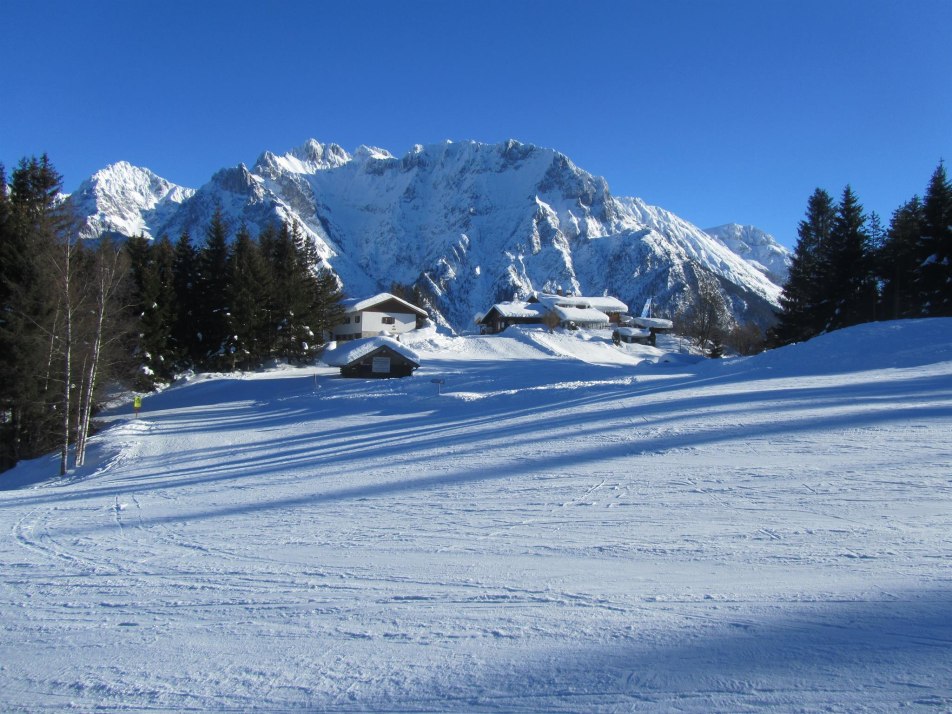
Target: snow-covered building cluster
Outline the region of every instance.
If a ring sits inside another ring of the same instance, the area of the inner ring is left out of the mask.
[[[497,303],[486,312],[475,318],[483,334],[496,334],[513,325],[546,325],[550,327],[558,326],[567,329],[613,329],[613,339],[616,343],[625,342],[635,342],[655,344],[656,334],[669,331],[674,327],[670,320],[651,316],[651,299],[647,302],[640,316],[634,317],[626,314],[629,307],[617,298],[609,296],[588,297],[541,293],[535,293],[528,300]]]
[[[620,324],[623,314],[627,312],[628,306],[617,298],[606,296],[593,297],[535,293],[528,300],[497,303],[484,313],[477,316],[476,321],[484,334],[496,334],[513,325],[540,324],[556,325],[568,329],[607,329],[613,324]]]

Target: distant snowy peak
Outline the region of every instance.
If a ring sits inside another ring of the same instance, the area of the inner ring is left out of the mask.
[[[791,260],[791,252],[767,233],[754,226],[733,223],[706,229],[706,233],[712,236],[724,244],[734,252],[752,264],[767,275],[771,280],[779,285],[783,285],[787,278]]]
[[[302,145],[291,150],[280,156],[268,151],[264,152],[259,158],[254,167],[255,173],[262,173],[268,175],[282,172],[294,174],[313,174],[319,171],[341,167],[353,159],[343,148],[336,144],[322,144],[314,139],[310,139]]]
[[[195,190],[174,184],[146,169],[134,166],[125,161],[120,161],[97,172],[79,186],[68,199],[84,219],[79,236],[90,239],[109,232],[129,236],[143,233],[151,236],[151,224],[163,222],[195,194]]]
[[[741,254],[725,242],[674,214],[660,207],[650,205],[638,198],[619,198],[617,202],[633,215],[636,221],[664,238],[663,244],[658,244],[655,240],[654,253],[667,255],[667,259],[673,263],[694,264],[728,282],[743,288],[775,305],[779,299],[780,286],[767,275],[762,266],[750,260],[748,256]]]

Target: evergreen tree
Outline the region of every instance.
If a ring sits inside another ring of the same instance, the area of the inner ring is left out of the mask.
[[[175,307],[172,318],[170,338],[172,350],[178,361],[176,365],[178,369],[196,365],[200,361],[202,343],[199,338],[197,325],[198,315],[197,301],[198,297],[198,255],[188,232],[184,231],[175,243],[172,264],[172,281]]]
[[[12,251],[14,240],[12,234],[11,215],[12,211],[5,167],[0,162],[0,472],[16,464],[16,456],[14,452],[15,433],[13,425],[13,397],[12,381],[15,373],[11,358],[10,350],[12,346],[10,342],[11,335],[6,327],[10,319],[9,314],[13,306],[13,292],[11,281],[9,255]]]
[[[321,345],[330,339],[335,326],[341,323],[344,313],[344,309],[342,304],[343,294],[337,278],[329,269],[323,267],[318,270],[316,278],[316,293],[314,330]]]
[[[270,276],[258,245],[251,237],[246,227],[242,226],[237,232],[229,260],[228,273],[228,302],[230,306],[232,330],[227,339],[225,353],[231,356],[232,365],[246,369],[262,366],[267,355],[270,288]]]
[[[279,232],[275,224],[269,224],[260,232],[257,242],[259,255],[261,259],[264,272],[263,294],[264,322],[264,328],[261,347],[262,356],[266,359],[276,355],[277,349],[279,319],[277,317],[279,283],[277,268],[279,249]]]
[[[270,267],[273,278],[272,309],[272,323],[275,336],[274,345],[274,353],[277,358],[293,361],[304,360],[302,345],[306,345],[310,336],[302,330],[304,316],[309,300],[302,279],[295,238],[289,225],[285,223],[280,227],[271,244]]]
[[[788,344],[809,339],[822,331],[828,320],[824,310],[824,304],[828,267],[825,260],[836,214],[832,197],[824,190],[817,188],[809,199],[805,218],[800,223],[798,229],[798,241],[794,251],[789,275],[780,299],[781,307],[778,324],[770,331],[769,340],[772,345]]]
[[[165,235],[154,244],[141,235],[128,239],[125,246],[131,273],[131,294],[129,298],[134,317],[134,326],[129,350],[135,363],[137,389],[148,390],[154,388],[156,380],[166,379],[172,376],[176,361],[171,344],[171,336],[174,320],[175,299],[173,277],[174,247]]]
[[[329,328],[328,321],[335,319],[340,301],[340,294],[335,280],[319,275],[316,268],[317,257],[312,244],[296,224],[283,224],[279,229],[261,234],[261,244],[267,258],[272,286],[270,306],[274,356],[297,363],[304,363],[313,358],[324,339],[324,331]]]
[[[930,316],[952,316],[952,184],[947,177],[944,165],[941,161],[932,176],[925,195],[922,212],[922,232],[919,251],[919,265],[917,269],[917,281],[919,285],[919,297],[923,314]]]
[[[916,279],[919,262],[919,245],[922,232],[923,211],[920,199],[916,196],[892,213],[890,224],[876,258],[877,270],[881,283],[881,315],[888,320],[917,316],[920,312]]]
[[[869,321],[873,318],[877,296],[868,234],[865,229],[867,221],[863,208],[850,186],[846,186],[836,211],[830,236],[822,251],[825,276],[822,291],[824,298],[821,304],[826,317],[825,331],[832,330]]]
[[[167,379],[174,375],[177,353],[173,346],[171,333],[178,307],[174,283],[174,269],[175,249],[168,236],[163,235],[152,245],[151,256],[151,264],[154,275],[152,279],[157,282],[157,300],[149,314],[149,319],[144,323],[151,341],[150,346],[155,356],[154,365],[157,376]]]
[[[229,292],[228,283],[229,251],[227,237],[228,231],[221,208],[217,207],[214,213],[211,222],[206,230],[205,242],[199,253],[199,266],[197,304],[198,310],[197,321],[198,331],[203,348],[200,362],[205,366],[219,368],[228,364],[228,359],[225,355],[225,342],[231,331],[228,301]]]
[[[22,159],[11,176],[11,189],[7,193],[5,180],[0,217],[0,345],[0,412],[3,425],[0,458],[4,466],[48,452],[60,443],[64,413],[60,405],[68,385],[64,381],[61,366],[64,295],[53,268],[64,254],[58,249],[68,242],[68,216],[58,198],[62,180],[45,155],[39,159]]]

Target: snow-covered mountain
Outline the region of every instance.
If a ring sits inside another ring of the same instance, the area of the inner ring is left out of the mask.
[[[776,241],[774,237],[754,226],[732,223],[704,230],[705,232],[722,242],[734,252],[763,271],[772,282],[782,285],[787,280],[792,256],[790,251]]]
[[[122,161],[104,168],[82,183],[69,199],[83,220],[80,233],[83,237],[97,237],[104,234],[117,234],[128,237],[138,234],[157,235],[156,230],[162,228],[196,191],[172,183],[148,170]]]
[[[670,213],[635,198],[614,198],[604,179],[588,174],[557,151],[511,141],[493,145],[470,142],[417,145],[399,159],[384,149],[362,146],[351,155],[337,145],[311,141],[280,156],[266,151],[250,169],[244,165],[219,171],[198,191],[184,190],[125,163],[109,167],[88,180],[72,200],[87,221],[84,235],[91,238],[104,230],[176,237],[186,229],[198,242],[217,206],[235,226],[244,223],[254,231],[275,220],[294,220],[312,239],[322,260],[338,274],[348,295],[359,296],[390,288],[393,283],[422,287],[438,320],[457,330],[472,329],[473,316],[497,302],[539,290],[616,295],[634,308],[653,296],[657,307],[672,313],[685,303],[700,279],[716,279],[737,318],[767,321],[781,290],[763,268],[760,252],[745,260],[726,243]]]

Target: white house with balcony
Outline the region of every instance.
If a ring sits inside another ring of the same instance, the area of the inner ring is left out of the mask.
[[[381,293],[370,298],[342,300],[341,304],[344,309],[342,321],[333,327],[333,338],[338,341],[342,341],[375,336],[385,333],[398,334],[414,330],[428,318],[426,311],[409,302],[389,293]]]

